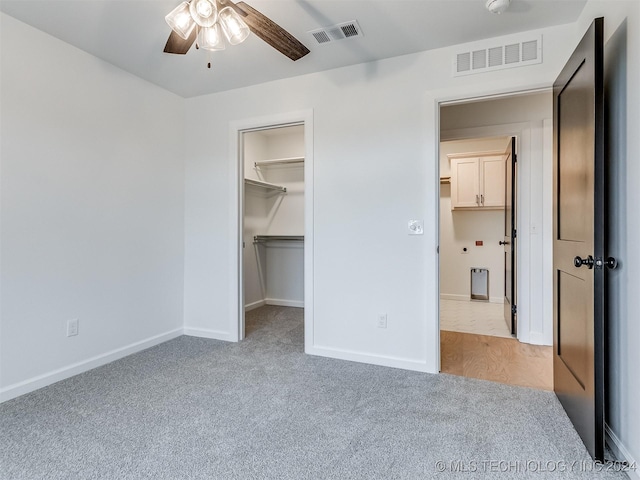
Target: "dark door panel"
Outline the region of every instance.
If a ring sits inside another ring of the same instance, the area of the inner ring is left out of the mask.
[[[603,43],[602,38],[603,18],[594,21],[560,74],[554,85],[554,204],[553,235],[554,267],[554,390],[590,453],[597,460],[604,460],[604,268],[600,259],[604,258],[604,215],[605,195],[604,188]]]

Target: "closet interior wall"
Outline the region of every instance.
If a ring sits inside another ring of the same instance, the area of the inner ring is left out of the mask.
[[[245,311],[265,305],[304,307],[304,283],[303,278],[304,252],[303,248],[304,220],[304,126],[297,125],[243,133],[243,151],[245,184],[244,191],[243,269],[244,281],[244,299]],[[271,161],[294,158],[296,162],[256,166],[256,162]],[[286,188],[286,193],[277,188],[255,185],[252,181],[265,183]],[[255,241],[255,236],[266,237],[266,241]],[[272,237],[288,237],[280,241]],[[290,237],[300,237],[293,241]]]

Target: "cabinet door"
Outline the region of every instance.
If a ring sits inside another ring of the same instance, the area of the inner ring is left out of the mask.
[[[478,207],[480,198],[479,185],[479,165],[478,158],[462,158],[460,159],[452,159],[451,164],[451,201],[452,209],[463,207]]]
[[[481,182],[481,205],[484,207],[504,207],[505,203],[505,158],[502,156],[492,156],[488,157],[484,157],[480,159]]]

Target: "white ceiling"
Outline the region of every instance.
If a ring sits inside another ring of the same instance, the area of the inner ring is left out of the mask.
[[[310,49],[311,53],[297,62],[292,61],[252,35],[242,44],[211,54],[212,69],[205,68],[210,55],[193,48],[184,56],[166,54],[162,51],[170,31],[163,18],[181,0],[0,0],[1,11],[142,78],[184,97],[191,97],[344,66],[544,27],[575,22],[587,0],[513,0],[509,9],[501,15],[492,14],[484,8],[484,0],[244,0],[289,31]],[[352,20],[358,20],[364,36],[319,45],[307,31]]]

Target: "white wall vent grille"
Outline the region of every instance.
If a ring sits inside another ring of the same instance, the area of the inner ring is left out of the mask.
[[[457,59],[457,67],[460,72],[465,71],[469,71],[471,68],[471,55],[468,51],[467,53],[458,54]]]
[[[527,61],[536,60],[538,53],[538,41],[532,41],[522,42],[522,60]]]
[[[502,66],[504,63],[503,58],[504,60],[503,46],[491,48],[488,49],[489,68],[490,67]]]
[[[472,53],[473,65],[473,69],[475,70],[486,67],[486,50],[478,50],[473,52]]]
[[[480,48],[475,44],[473,49],[458,53],[453,60],[453,76],[460,76],[481,73],[489,71],[542,63],[542,36],[540,35],[521,42],[512,42],[502,45],[488,45],[487,48]]]
[[[310,33],[319,44],[329,43],[333,41],[342,40],[348,38],[359,37],[363,36],[362,31],[357,21],[351,21],[314,30],[307,32]]]
[[[505,46],[505,64],[511,64],[520,62],[520,50],[521,44],[511,44]]]

